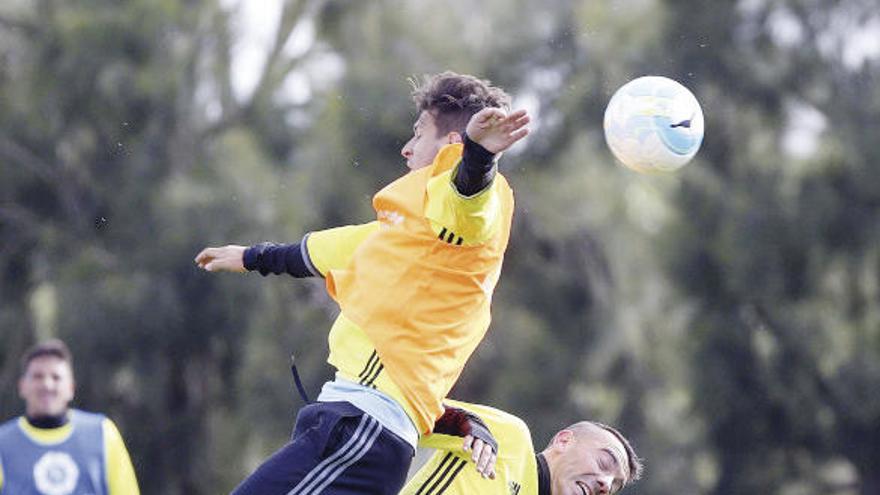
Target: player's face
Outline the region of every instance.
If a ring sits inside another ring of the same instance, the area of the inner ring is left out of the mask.
[[[449,135],[439,135],[434,118],[430,113],[423,111],[413,126],[414,135],[402,148],[401,153],[407,161],[407,167],[412,170],[416,170],[422,168],[431,164],[439,151],[443,146],[451,142]]]
[[[55,356],[48,355],[38,357],[30,361],[24,374],[19,381],[19,395],[26,403],[27,415],[33,417],[57,416],[66,412],[68,406],[74,395],[74,383],[70,366],[68,362]]]
[[[573,438],[563,449],[562,454],[551,470],[552,495],[608,495],[617,493],[623,486],[626,479],[624,468],[626,461],[625,449],[621,442],[612,434],[600,428],[596,427]]]

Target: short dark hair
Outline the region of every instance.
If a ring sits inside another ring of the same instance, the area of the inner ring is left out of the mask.
[[[72,369],[73,362],[72,355],[69,349],[65,343],[58,339],[52,339],[35,344],[24,355],[21,360],[21,375],[26,374],[29,364],[34,360],[41,357],[50,356],[56,357],[68,363]]]
[[[467,124],[471,117],[484,108],[490,107],[510,109],[510,96],[500,88],[493,86],[490,81],[480,79],[470,75],[459,74],[451,71],[446,71],[438,74],[422,76],[421,81],[411,77],[410,82],[413,87],[412,96],[419,113],[426,111],[433,115],[439,136],[453,131],[464,135]]]
[[[579,431],[583,431],[591,426],[599,428],[610,433],[623,445],[626,452],[628,468],[628,476],[623,484],[627,485],[640,479],[643,474],[644,468],[642,459],[636,453],[632,445],[620,431],[615,428],[600,422],[589,420],[584,420],[562,429],[564,430]],[[553,439],[548,446],[552,445]]]
[[[588,421],[592,424],[614,435],[623,445],[625,449],[627,457],[629,475],[627,480],[624,481],[626,485],[641,478],[644,469],[642,459],[639,458],[631,444],[623,435],[620,431],[613,427],[596,421]]]

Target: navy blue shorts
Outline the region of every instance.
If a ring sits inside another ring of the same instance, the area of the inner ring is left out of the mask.
[[[410,445],[383,427],[372,417],[347,402],[318,402],[302,408],[298,414],[291,441],[275,453],[233,491],[233,495],[310,495],[323,494],[346,495],[379,494],[396,495],[403,485],[415,451]]]

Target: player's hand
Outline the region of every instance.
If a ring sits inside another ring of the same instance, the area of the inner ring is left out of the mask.
[[[474,462],[478,473],[485,478],[494,479],[496,475],[495,470],[495,466],[497,459],[497,454],[492,446],[482,440],[471,435],[467,435],[464,439],[463,449],[467,452],[471,452],[471,458]]]
[[[221,247],[209,247],[202,250],[195,258],[195,263],[201,268],[210,272],[221,271],[240,272],[245,272],[243,257],[246,247],[237,245],[228,245]]]
[[[488,107],[480,111],[471,117],[466,128],[466,134],[473,141],[479,144],[489,151],[496,154],[505,151],[516,142],[523,138],[530,132],[526,126],[531,120],[525,109],[508,114],[500,108]]]
[[[460,408],[444,405],[444,413],[435,423],[433,433],[463,437],[463,450],[470,453],[479,474],[486,478],[495,479],[495,466],[497,458],[497,442],[486,424],[477,414]]]

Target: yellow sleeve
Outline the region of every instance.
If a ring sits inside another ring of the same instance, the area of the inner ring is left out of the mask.
[[[490,186],[473,196],[467,197],[461,195],[455,188],[452,180],[454,169],[439,174],[429,180],[427,187],[427,200],[425,208],[425,216],[430,222],[435,234],[442,236],[449,242],[458,244],[471,245],[481,244],[494,235],[501,226],[501,205],[498,192],[501,182],[497,176]]]
[[[128,453],[121,435],[113,422],[109,419],[104,419],[103,426],[107,483],[109,495],[139,495],[139,489],[135,473]]]
[[[3,469],[2,462],[0,462],[0,492],[2,492],[3,480]]]
[[[349,262],[355,250],[365,238],[378,230],[379,226],[378,220],[365,224],[340,227],[309,233],[304,243],[307,259],[323,277],[332,269],[344,268]]]

